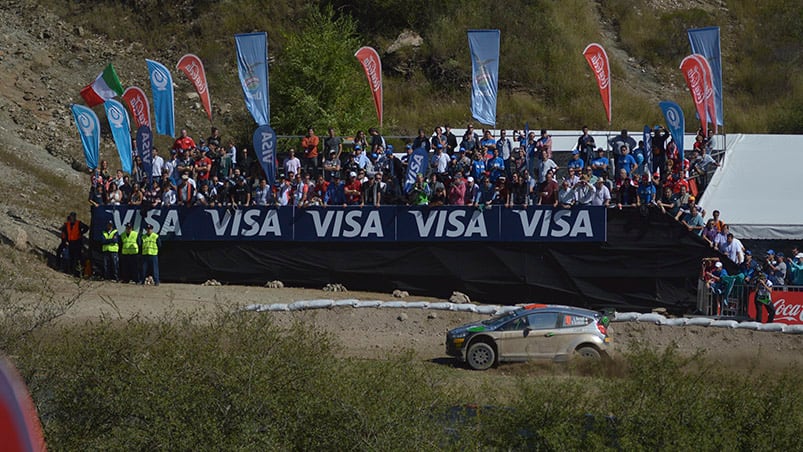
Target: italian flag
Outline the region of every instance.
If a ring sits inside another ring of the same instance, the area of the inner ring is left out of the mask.
[[[107,100],[113,98],[118,95],[122,95],[124,91],[119,79],[111,62],[95,80],[94,82],[82,89],[80,93],[88,106],[91,107],[102,104]]]

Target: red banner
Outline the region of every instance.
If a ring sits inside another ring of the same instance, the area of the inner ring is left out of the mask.
[[[610,68],[608,57],[606,52],[602,46],[596,43],[591,43],[584,49],[583,54],[588,63],[595,75],[608,122],[610,125],[612,116],[611,111]]]
[[[130,87],[123,93],[122,97],[132,114],[135,124],[134,130],[144,125],[151,127],[149,103],[147,97],[142,89],[138,87]]]
[[[699,61],[704,72],[705,100],[706,109],[708,113],[708,121],[713,125],[715,133],[718,133],[716,104],[714,92],[713,73],[710,65],[707,59],[703,55],[697,54],[691,55]]]
[[[201,99],[209,120],[211,123],[212,119],[211,102],[204,67],[199,57],[193,54],[185,54],[179,61],[176,68],[180,70],[190,79]]]
[[[706,76],[704,66],[695,55],[690,55],[682,60],[680,67],[694,102],[704,135],[707,135],[706,94]]]
[[[382,74],[381,61],[377,52],[372,47],[362,47],[354,54],[362,65],[369,83],[372,92],[380,126],[382,126],[383,118],[383,93]]]
[[[776,312],[774,322],[792,325],[803,325],[803,291],[784,291],[776,288],[772,292],[772,302],[775,307]],[[751,319],[755,319],[756,315],[756,310],[754,302],[755,292],[751,292],[749,296],[748,307],[748,315]],[[762,322],[767,322],[767,313],[766,309],[762,309]]]

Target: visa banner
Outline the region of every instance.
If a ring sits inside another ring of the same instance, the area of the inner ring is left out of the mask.
[[[100,137],[100,123],[96,114],[88,107],[73,103],[70,107],[80,136],[84,152],[86,164],[89,169],[93,169],[98,168]]]
[[[483,124],[495,126],[496,122],[497,97],[498,93],[498,78],[500,43],[500,30],[468,30],[468,37],[472,67],[472,82],[471,103],[472,117]]]
[[[267,33],[263,32],[240,34],[235,35],[235,43],[237,56],[238,72],[247,108],[258,126],[269,125],[270,121],[268,78],[268,62]]]
[[[381,241],[390,242],[449,241],[518,242],[601,242],[606,240],[607,210],[603,207],[586,206],[569,209],[556,209],[549,206],[535,206],[519,209],[500,206],[482,210],[463,206],[427,207],[386,206],[357,208],[349,207],[251,207],[235,209],[174,207],[151,209],[144,212],[138,208],[122,206],[102,206],[93,209],[92,224],[92,238],[99,241],[106,223],[111,220],[119,229],[130,221],[137,231],[149,224],[167,241],[228,241],[233,240],[284,241],[288,240],[316,242],[349,241],[362,242]]]
[[[153,176],[152,175],[153,157],[152,153],[153,147],[153,139],[152,132],[149,126],[143,125],[137,129],[136,140],[137,149],[143,163],[143,170],[146,174],[149,185],[152,181]]]
[[[254,132],[253,139],[254,150],[265,173],[267,182],[269,186],[274,186],[276,181],[276,148],[277,138],[273,129],[267,125],[262,125]]]
[[[146,59],[147,64],[150,76],[154,108],[155,124],[156,132],[160,134],[175,137],[174,102],[174,93],[172,77],[168,69],[163,65],[155,61]]]
[[[405,178],[404,191],[405,193],[409,193],[412,189],[417,179],[418,174],[421,174],[426,177],[428,169],[428,152],[422,145],[419,148],[415,149],[408,159],[408,170]]]
[[[131,174],[133,162],[133,153],[130,132],[130,125],[128,115],[126,109],[120,102],[113,99],[110,99],[104,102],[104,106],[114,141],[116,145],[121,162],[121,167],[125,173]]]

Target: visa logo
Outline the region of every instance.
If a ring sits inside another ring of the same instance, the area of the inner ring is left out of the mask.
[[[452,238],[459,237],[488,237],[487,229],[484,216],[481,211],[475,210],[470,212],[465,210],[456,210],[452,211],[440,210],[433,210],[426,212],[416,210],[416,211],[407,212],[414,217],[418,231],[420,237],[448,237]]]
[[[326,211],[310,210],[305,212],[312,217],[316,234],[318,238],[334,237],[352,238],[357,237],[364,238],[370,236],[381,238],[385,236],[379,211],[377,210],[366,211],[360,210],[328,210]]]
[[[221,211],[214,209],[208,209],[204,211],[210,216],[216,235],[220,237],[227,235],[234,237],[240,236],[247,237],[259,236],[262,237],[269,235],[276,237],[282,237],[282,232],[279,220],[278,212],[275,210],[253,209],[242,210],[242,209],[231,210],[227,209],[221,219]]]
[[[582,210],[576,211],[576,216],[573,217],[573,211],[567,210],[534,210],[532,216],[528,216],[528,212],[524,210],[516,210],[513,212],[518,214],[520,218],[522,227],[525,237],[533,237],[535,236],[556,238],[584,236],[590,238],[594,237],[591,218],[588,210]]]

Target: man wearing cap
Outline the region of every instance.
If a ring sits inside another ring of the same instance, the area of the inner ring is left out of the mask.
[[[132,229],[132,223],[128,222],[124,231],[120,236],[120,240],[122,247],[120,261],[120,280],[123,282],[140,282],[139,271],[140,267],[137,262],[139,253],[139,234]]]
[[[464,205],[476,207],[479,200],[480,193],[479,192],[479,186],[475,182],[474,176],[470,176],[466,178],[466,183],[464,201]]]
[[[358,178],[356,173],[350,171],[347,181],[344,186],[345,204],[350,205],[359,205],[361,201],[361,182]]]
[[[774,250],[769,250],[768,253],[766,272],[770,280],[774,285],[779,286],[785,285],[785,282],[787,270],[784,253],[780,252],[776,254],[770,254],[770,252]]]
[[[66,221],[61,228],[61,243],[58,254],[60,255],[62,249],[66,249],[68,253],[67,264],[67,272],[76,276],[81,276],[80,266],[82,263],[83,235],[89,231],[89,226],[78,220],[76,212],[71,212],[68,216]]]
[[[604,176],[608,176],[609,160],[605,155],[605,150],[602,148],[597,148],[597,157],[590,162],[590,165],[593,171],[594,176],[600,177],[604,175]]]
[[[109,220],[103,233],[102,246],[104,276],[105,280],[116,281],[120,280],[118,271],[119,267],[119,247],[120,237],[117,230],[114,227],[113,221]]]
[[[790,257],[787,261],[789,282],[792,285],[803,286],[803,253],[799,252]],[[797,251],[797,247],[793,251]]]
[[[585,161],[581,158],[579,150],[573,150],[571,158],[567,164],[567,168],[570,174],[577,173],[581,172],[585,166]]]
[[[161,245],[160,235],[153,232],[153,225],[149,223],[146,226],[146,231],[140,238],[142,254],[142,270],[137,283],[143,284],[145,279],[149,276],[149,270],[152,277],[154,285],[158,286],[160,282],[159,275],[158,252]]]
[[[753,259],[751,250],[744,250],[744,260],[739,266],[740,272],[745,276],[745,282],[752,282],[757,276],[761,271],[761,267],[757,260]]]
[[[591,204],[593,206],[603,206],[607,207],[610,203],[611,197],[610,191],[606,183],[605,177],[601,176],[596,179],[594,186],[596,190],[593,198]]]

